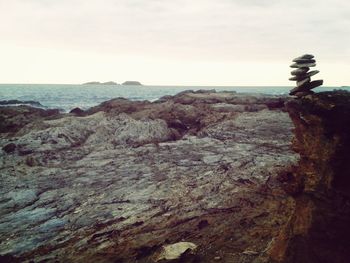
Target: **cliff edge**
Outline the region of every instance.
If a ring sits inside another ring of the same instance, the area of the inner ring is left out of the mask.
[[[318,262],[348,262],[350,255],[350,230],[349,226],[350,218],[350,112],[350,93],[345,91],[334,91],[314,94],[287,102],[286,108],[295,126],[294,132],[293,149],[300,154],[300,160],[298,166],[294,172],[284,176],[286,191],[295,198],[295,209],[290,219],[272,245],[269,254],[273,262]]]

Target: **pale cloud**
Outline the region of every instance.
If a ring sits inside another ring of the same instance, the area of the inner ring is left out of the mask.
[[[227,84],[268,85],[271,78],[271,85],[289,84],[286,76],[276,75],[282,71],[276,68],[286,65],[287,72],[289,60],[300,53],[310,52],[316,55],[320,65],[331,71],[324,73],[331,83],[350,82],[349,77],[340,75],[345,69],[349,70],[350,50],[350,2],[346,0],[295,0],[291,1],[263,0],[82,0],[0,0],[0,20],[1,54],[6,54],[12,62],[1,60],[0,67],[12,78],[4,76],[0,78],[0,82],[15,81],[14,77],[18,72],[9,71],[5,66],[14,62],[18,65],[25,60],[29,68],[32,59],[48,63],[45,59],[39,59],[47,52],[51,52],[52,70],[65,72],[62,57],[69,61],[77,58],[74,54],[79,54],[78,59],[93,58],[100,63],[99,67],[106,72],[111,72],[111,58],[128,63],[137,63],[137,58],[148,64],[144,68],[127,66],[131,72],[123,70],[123,75],[139,75],[143,77],[146,71],[150,77],[154,71],[164,70],[161,63],[165,63],[171,72],[165,74],[170,82],[174,82],[173,71],[177,71],[178,83],[192,83],[184,73],[182,68],[191,69],[180,64],[195,65],[197,69],[204,65],[207,70],[217,70],[229,75],[215,74],[203,74],[202,84],[208,83]],[[84,81],[82,73],[79,78],[74,78],[73,74],[57,76],[57,73],[45,72],[54,81],[69,82]],[[104,77],[85,64],[74,61],[76,67],[85,68],[88,76]],[[46,67],[38,65],[34,75],[39,76],[39,71],[44,71]],[[249,64],[257,71],[243,72]],[[44,81],[37,77],[32,80],[27,76],[26,81]],[[230,73],[229,67],[245,79]],[[160,80],[155,77],[149,81],[155,83]],[[267,65],[260,70],[257,70],[258,65]],[[19,49],[22,57],[16,56]],[[266,68],[275,70],[268,73]],[[114,65],[120,71],[122,67]],[[265,79],[266,73],[271,77]],[[192,81],[198,83],[198,79]]]

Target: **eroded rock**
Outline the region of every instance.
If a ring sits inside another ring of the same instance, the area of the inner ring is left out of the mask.
[[[296,204],[293,215],[274,240],[269,250],[270,260],[276,262],[330,262],[339,263],[348,262],[350,255],[349,247],[350,241],[350,232],[348,227],[350,220],[350,198],[349,194],[350,184],[350,100],[350,93],[345,91],[337,91],[333,92],[326,92],[310,95],[299,100],[292,101],[287,104],[287,108],[295,126],[295,139],[292,146],[301,156],[297,169],[289,175],[290,181],[288,192],[293,196]]]
[[[220,93],[203,91],[183,93],[157,102],[133,102],[123,99],[117,99],[106,102],[85,112],[86,116],[63,114],[50,119],[43,117],[34,117],[31,122],[18,123],[17,128],[6,130],[6,134],[0,136],[0,147],[12,142],[18,146],[12,154],[0,153],[1,175],[0,204],[1,208],[0,233],[4,241],[0,243],[0,255],[13,255],[21,261],[104,262],[149,262],[162,246],[189,240],[197,245],[196,260],[211,263],[214,257],[220,257],[221,261],[247,262],[260,256],[241,253],[247,250],[263,252],[289,218],[295,206],[294,199],[285,193],[278,176],[297,163],[298,157],[290,148],[292,122],[284,110],[285,97],[256,95],[245,95],[226,92]],[[17,121],[22,112],[12,108],[12,119]]]

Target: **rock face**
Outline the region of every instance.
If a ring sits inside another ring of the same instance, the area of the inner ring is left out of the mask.
[[[309,68],[316,66],[314,56],[309,54],[304,55],[299,57],[293,60],[295,63],[290,66],[292,68],[298,68],[290,73],[294,76],[288,79],[292,81],[297,81],[297,87],[290,91],[290,95],[295,95],[298,97],[302,97],[313,93],[311,90],[323,84],[323,80],[311,81],[310,77],[315,75],[319,73],[318,69],[313,71],[308,72]]]
[[[295,126],[295,138],[292,146],[301,156],[298,167],[294,173],[289,174],[288,192],[293,196],[296,206],[292,216],[272,245],[269,252],[273,262],[296,262],[307,263],[325,262],[344,263],[349,261],[350,255],[350,230],[349,226],[350,216],[350,92],[325,92],[311,95],[299,100],[294,100],[287,103],[287,109]]]
[[[1,176],[0,201],[0,254],[2,258],[22,262],[39,261],[81,262],[151,262],[163,252],[163,247],[180,242],[190,242],[197,246],[190,257],[181,257],[182,262],[212,262],[219,259],[223,262],[261,262],[273,239],[287,223],[295,207],[295,201],[283,188],[283,183],[279,178],[297,163],[299,157],[290,148],[292,122],[284,109],[285,97],[237,94],[228,92],[218,93],[210,91],[193,92],[189,91],[175,96],[168,96],[156,102],[133,102],[123,99],[114,99],[84,112],[84,117],[66,113],[52,118],[43,117],[34,109],[20,107],[11,109],[11,121],[17,120],[16,129],[4,125],[0,136],[0,150]],[[30,122],[21,118],[25,109],[27,116],[34,116]]]
[[[16,132],[22,128],[26,125],[38,120],[42,120],[46,118],[55,118],[59,116],[59,110],[53,109],[48,110],[44,110],[39,108],[34,108],[27,106],[21,106],[17,107],[13,106],[9,106],[5,107],[0,107],[0,133],[7,133]]]

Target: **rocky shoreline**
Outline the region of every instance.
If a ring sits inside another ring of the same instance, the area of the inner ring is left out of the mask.
[[[0,252],[2,259],[11,262],[119,262],[167,262],[163,246],[174,244],[191,244],[195,253],[183,253],[180,262],[268,262],[285,260],[275,242],[294,214],[297,202],[293,194],[299,186],[292,183],[300,155],[292,150],[293,124],[284,104],[292,99],[288,97],[208,91],[187,91],[174,96],[166,96],[153,103],[146,101],[131,101],[121,98],[110,100],[88,110],[65,114],[26,107],[0,107],[0,116],[3,120],[0,131],[0,170],[2,183],[0,193],[0,233],[2,237]]]

